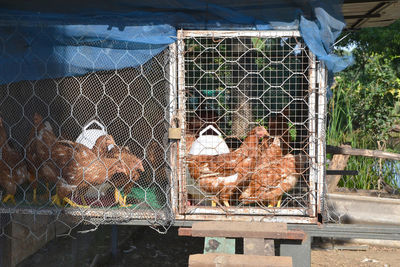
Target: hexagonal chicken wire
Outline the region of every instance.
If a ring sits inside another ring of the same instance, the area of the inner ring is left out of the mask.
[[[145,224],[162,226],[165,231],[174,220],[170,200],[171,183],[170,178],[172,169],[170,157],[172,150],[168,135],[176,97],[174,68],[176,61],[168,47],[141,66],[108,71],[99,71],[93,70],[81,76],[50,78],[46,75],[46,64],[41,55],[37,55],[38,60],[43,60],[44,67],[37,71],[43,71],[43,79],[35,81],[21,81],[0,85],[0,141],[2,156],[0,163],[2,201],[0,207],[1,212],[10,214],[8,223],[2,225],[2,234],[11,236],[7,232],[4,227],[11,223],[24,224],[32,235],[35,227],[20,220],[17,214],[44,215],[50,216],[50,221],[68,226],[70,230],[83,222],[95,225],[109,223],[129,223],[138,220]],[[25,38],[18,31],[18,22],[9,38]],[[84,48],[77,57],[85,58]],[[40,34],[46,34],[45,26]],[[22,61],[19,69],[25,68]]]
[[[43,79],[36,81],[22,81],[0,85],[1,132],[0,137],[2,152],[1,168],[4,176],[1,212],[10,214],[10,222],[24,224],[32,235],[40,235],[22,222],[16,214],[49,215],[52,222],[61,223],[71,230],[82,222],[96,225],[104,223],[137,223],[163,226],[165,230],[175,220],[267,220],[293,222],[315,222],[321,207],[322,183],[324,168],[325,71],[323,67],[305,45],[298,32],[265,31],[207,32],[180,31],[178,42],[139,67],[105,71],[92,71],[82,76],[46,78],[46,67],[37,71],[43,71]],[[226,155],[201,155],[211,139],[223,143],[223,150],[210,153]],[[182,137],[176,142],[168,138],[170,128],[182,130]],[[271,159],[270,151],[275,146],[279,153]],[[96,136],[85,140],[85,131]],[[278,176],[269,183],[265,176]],[[215,180],[223,186],[213,188]],[[259,137],[263,137],[263,142],[253,142]],[[102,141],[100,137],[105,134],[110,135]],[[196,141],[200,149],[192,147]],[[271,192],[278,194],[271,198]]]
[[[324,161],[325,71],[323,66],[310,51],[297,31],[180,31],[178,37],[179,104],[181,112],[181,126],[184,130],[184,137],[179,148],[179,159],[182,164],[179,171],[178,218],[197,220],[206,219],[235,220],[266,220],[292,222],[315,222],[317,215],[320,211],[324,168]],[[219,151],[215,148],[220,139],[229,147]]]

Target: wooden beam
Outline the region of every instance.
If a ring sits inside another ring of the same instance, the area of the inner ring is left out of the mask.
[[[349,175],[358,175],[358,171],[352,170],[327,170],[326,173],[326,175],[339,175],[343,176],[344,174],[344,176]]]
[[[380,2],[394,3],[398,1],[396,0],[381,1],[377,0],[344,0],[343,4],[348,4],[363,3]]]
[[[235,222],[227,221],[229,222],[219,221],[208,221],[206,222],[197,222],[193,224],[191,233],[193,237],[217,237],[246,238],[255,238],[278,239],[303,240],[306,238],[306,234],[302,231],[293,230],[288,232],[286,223],[274,223],[252,222]]]
[[[348,155],[339,154],[335,154],[332,159],[329,165],[327,172],[327,182],[328,192],[331,193],[336,191],[337,185],[338,184],[340,180],[342,175],[340,174],[328,175],[328,170],[343,170],[346,168],[348,160],[350,156]],[[347,145],[341,145],[343,146],[337,148],[341,149],[351,149],[351,146]],[[327,147],[327,152],[328,150],[328,145]]]
[[[358,15],[350,15],[344,16],[344,19],[358,19],[373,18],[377,18],[381,17],[381,14],[377,13],[379,14],[374,14]]]
[[[244,254],[247,255],[252,255],[271,256],[275,256],[275,251],[274,240],[269,239],[257,238],[244,238],[243,242],[243,246]]]
[[[334,154],[350,155],[357,156],[361,156],[379,158],[394,160],[400,160],[400,154],[389,152],[382,151],[378,150],[374,150],[362,149],[338,147],[334,146],[327,145],[326,148],[327,153]]]
[[[365,15],[378,14],[385,9],[393,4],[394,3],[388,2],[380,2],[372,9],[367,13]],[[354,29],[360,26],[370,19],[368,18],[362,18],[360,19],[349,28]]]
[[[264,256],[254,255],[232,254],[234,255],[226,254],[222,254],[212,253],[210,254],[194,254],[189,256],[189,267],[212,267],[216,266],[221,267],[231,267],[240,266],[244,267],[248,266],[251,267],[255,266],[276,267],[287,267],[292,266],[292,257],[276,256]]]
[[[188,227],[179,227],[178,231],[178,235],[181,236],[192,236],[192,228]]]

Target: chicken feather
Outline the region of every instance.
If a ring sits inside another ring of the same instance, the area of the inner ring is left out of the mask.
[[[4,127],[2,118],[0,118],[0,139],[1,153],[2,159],[0,162],[0,185],[6,190],[6,195],[2,201],[5,202],[10,199],[15,202],[14,197],[16,193],[17,186],[20,185],[29,179],[29,175],[26,163],[25,163],[21,154],[16,150],[9,145],[7,136],[6,131]]]
[[[239,198],[243,204],[256,203],[262,203],[267,202],[271,205],[276,205],[282,195],[292,189],[295,185],[297,181],[295,158],[293,155],[289,154],[282,156],[282,151],[279,137],[275,137],[273,142],[269,145],[268,139],[263,140],[260,159],[260,163],[256,167],[255,173],[251,176],[251,180],[249,185]]]
[[[189,155],[187,160],[189,171],[193,179],[197,180],[201,189],[209,193],[215,194],[217,198],[223,201],[227,205],[238,185],[240,184],[249,178],[255,166],[258,155],[258,143],[260,138],[269,135],[266,129],[259,125],[252,130],[239,148],[232,152],[218,155]]]

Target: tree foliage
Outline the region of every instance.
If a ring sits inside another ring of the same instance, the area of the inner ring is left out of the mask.
[[[371,28],[363,29],[357,32],[351,33],[345,44],[341,43],[346,47],[354,47],[352,52],[355,57],[355,64],[346,70],[338,74],[336,78],[337,86],[333,89],[334,97],[331,103],[331,121],[340,121],[341,123],[334,125],[336,133],[343,139],[343,136],[356,138],[365,146],[372,148],[376,148],[378,142],[383,142],[390,147],[391,131],[394,125],[398,123],[397,108],[399,106],[400,78],[400,20],[388,27],[380,28]],[[342,112],[333,111],[334,106],[342,109]],[[334,116],[342,116],[339,118],[334,118]],[[342,49],[341,53],[347,53]]]

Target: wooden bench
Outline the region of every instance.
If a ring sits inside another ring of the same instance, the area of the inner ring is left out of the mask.
[[[275,257],[275,240],[292,240],[301,241],[306,239],[307,237],[304,231],[296,230],[288,230],[285,223],[242,222],[217,222],[211,221],[209,222],[198,222],[193,224],[191,228],[180,228],[178,234],[182,236],[205,237],[204,254],[191,255],[189,261],[189,266],[218,266],[233,266],[292,266],[292,261],[291,257]],[[235,255],[235,238],[243,238],[243,247],[244,255]],[[262,265],[255,265],[253,259],[259,259]],[[240,265],[233,265],[237,262]],[[209,257],[208,253],[213,253]]]

